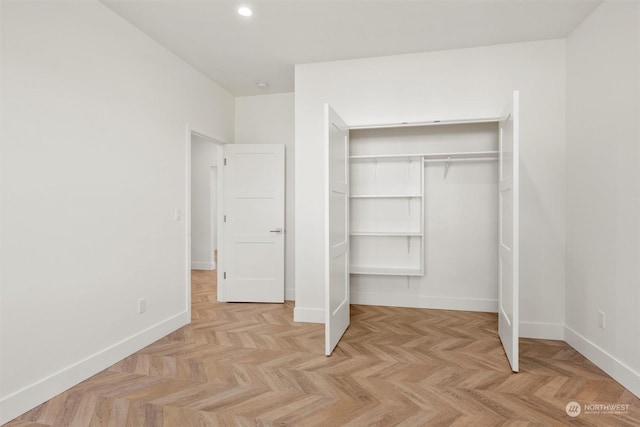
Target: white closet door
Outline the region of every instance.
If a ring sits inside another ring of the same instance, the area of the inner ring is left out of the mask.
[[[519,372],[519,347],[518,342],[519,302],[519,134],[519,92],[515,91],[512,98],[506,106],[500,121],[499,132],[499,148],[500,152],[499,173],[499,302],[498,312],[499,318],[498,332],[511,367],[514,372]]]
[[[325,195],[325,349],[326,356],[330,355],[349,325],[350,321],[349,286],[349,159],[348,128],[344,122],[329,105],[325,104],[325,161],[327,166],[326,175],[327,184]]]
[[[225,163],[223,167],[224,227],[225,244],[222,249],[224,257],[223,275],[224,301],[231,302],[284,302],[284,197],[285,184],[284,145],[268,144],[229,144],[224,146]]]

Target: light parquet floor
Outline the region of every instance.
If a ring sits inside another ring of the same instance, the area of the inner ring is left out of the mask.
[[[516,426],[535,425],[640,426],[640,401],[565,343],[557,341],[521,339],[521,373],[511,373],[497,336],[497,315],[486,313],[362,306],[352,306],[352,324],[331,358],[323,356],[323,325],[293,323],[293,304],[223,304],[216,302],[215,275],[211,272],[193,271],[193,322],[7,424],[12,427],[35,426],[336,426]],[[621,414],[581,414],[573,419],[565,413],[565,406],[572,401],[583,403],[608,403],[629,404],[629,410]]]

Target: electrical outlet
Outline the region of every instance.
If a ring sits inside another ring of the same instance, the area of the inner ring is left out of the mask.
[[[143,314],[146,310],[146,298],[140,298],[138,301],[138,312],[139,314]]]
[[[179,208],[175,208],[174,213],[174,219],[177,221],[181,220],[182,215],[181,214],[181,210]]]
[[[602,329],[605,329],[606,325],[605,320],[605,312],[601,310],[598,310],[598,327]]]

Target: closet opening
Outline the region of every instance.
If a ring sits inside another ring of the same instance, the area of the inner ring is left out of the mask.
[[[441,124],[425,126],[407,126],[349,130],[349,218],[351,303],[408,307],[497,312],[499,269],[498,249],[499,185],[498,169],[499,131],[498,122]]]
[[[513,372],[518,372],[519,271],[519,91],[514,91],[499,118],[491,119],[361,127],[348,126],[329,105],[325,103],[325,159],[327,167],[325,194],[325,257],[325,354],[329,356],[350,324],[349,308],[350,303],[393,306],[498,312],[498,333]]]

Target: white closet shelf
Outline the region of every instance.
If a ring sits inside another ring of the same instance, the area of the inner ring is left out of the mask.
[[[351,162],[369,162],[373,161],[382,162],[401,162],[418,161],[422,160],[423,156],[419,154],[413,155],[409,155],[403,154],[401,155],[373,155],[351,156],[349,158]]]
[[[391,275],[414,276],[421,276],[424,274],[420,268],[409,268],[387,267],[380,267],[360,266],[350,265],[350,274],[358,274],[381,275]]]
[[[385,194],[383,195],[350,195],[350,198],[354,199],[375,198],[422,198],[422,194]]]
[[[359,167],[354,167],[351,183],[353,192],[350,196],[351,209],[351,224],[355,226],[349,233],[354,245],[352,249],[350,273],[364,275],[407,276],[424,276],[423,266],[424,250],[424,178],[423,155],[405,154],[403,155],[361,156],[350,157],[352,162],[359,163]],[[366,249],[369,244],[382,246],[385,251],[385,259],[380,258],[375,251]]]
[[[414,122],[407,122],[409,121],[379,124],[369,124],[351,125],[349,130],[358,130],[381,129],[390,128],[413,127],[433,126],[444,125],[476,124],[485,123],[498,123],[501,119],[497,117],[486,117],[484,118],[456,119],[445,119]]]
[[[380,236],[385,237],[389,236],[406,237],[423,237],[423,232],[401,231],[372,231],[370,232],[351,232],[350,235],[353,236]]]

